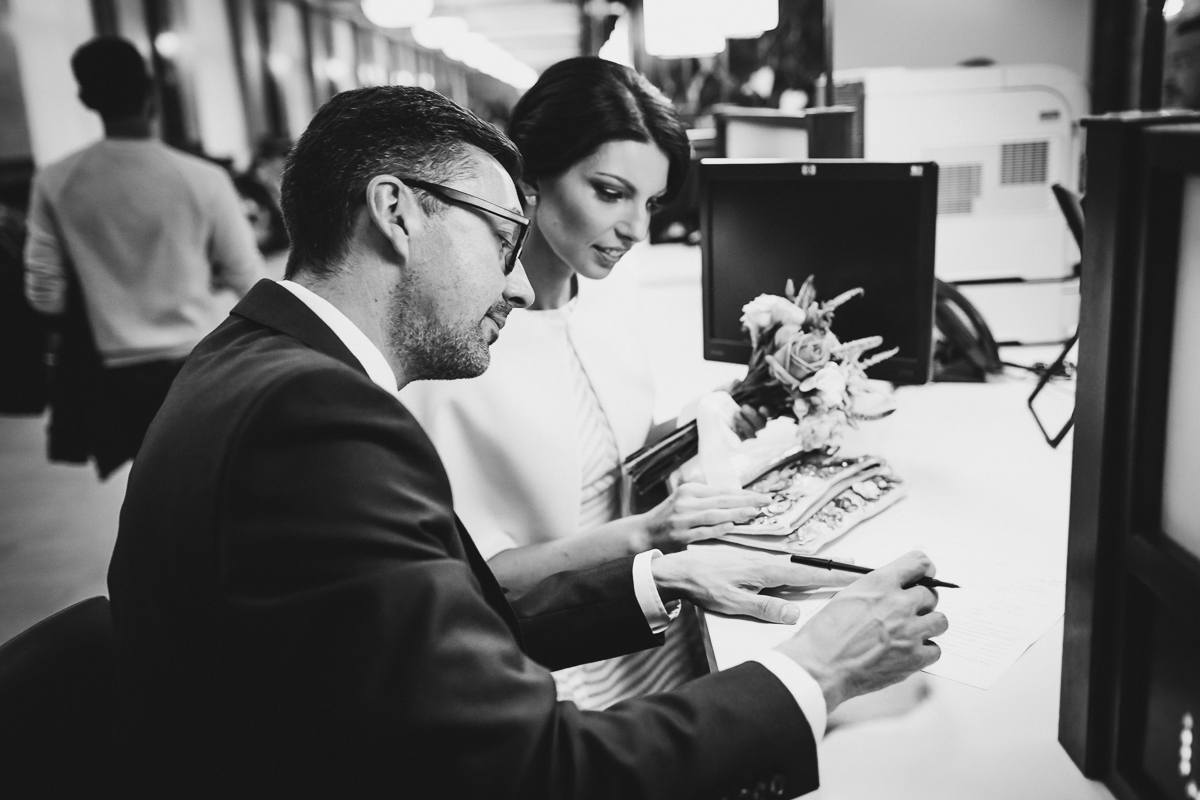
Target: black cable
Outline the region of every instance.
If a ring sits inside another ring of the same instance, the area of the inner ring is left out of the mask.
[[[1023,369],[1031,372],[1040,377],[1044,376],[1051,368],[1052,365],[1042,362],[1036,362],[1031,365],[1005,361],[999,362],[1005,366]],[[1074,363],[1065,361],[1052,372],[1052,377],[1073,378],[1076,371],[1076,366]]]

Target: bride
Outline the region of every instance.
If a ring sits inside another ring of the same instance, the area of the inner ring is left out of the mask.
[[[521,188],[532,223],[521,260],[537,298],[528,310],[512,313],[485,375],[469,381],[415,383],[400,395],[434,441],[450,476],[458,513],[503,586],[517,592],[556,572],[599,564],[651,549],[676,550],[690,541],[715,536],[754,516],[766,498],[752,493],[725,494],[699,484],[686,484],[650,512],[621,518],[620,461],[676,426],[674,420],[653,425],[653,387],[641,344],[625,322],[593,297],[588,282],[606,279],[632,245],[646,238],[651,213],[680,190],[690,156],[685,130],[669,101],[642,76],[618,64],[586,56],[552,65],[516,105],[508,133],[523,154],[525,168]],[[588,709],[603,708],[628,697],[671,689],[706,671],[695,618],[687,613],[668,628],[664,647],[555,673],[560,696]],[[766,421],[749,406],[732,422],[747,436]]]

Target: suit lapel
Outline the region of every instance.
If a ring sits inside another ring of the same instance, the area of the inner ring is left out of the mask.
[[[339,360],[366,376],[366,371],[358,360],[335,333],[307,306],[288,290],[268,278],[258,282],[230,312],[236,314],[295,338],[312,349]]]
[[[231,312],[294,338],[311,348],[345,363],[366,376],[365,369],[335,333],[310,309],[290,292],[273,281],[264,279],[258,282],[235,307]],[[462,551],[460,555],[465,557],[487,602],[502,618],[519,644],[524,647],[518,620],[506,598],[505,593],[460,520],[454,515],[455,524]],[[404,408],[397,402],[397,411]]]

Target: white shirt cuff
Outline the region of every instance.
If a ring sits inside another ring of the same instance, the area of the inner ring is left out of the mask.
[[[769,670],[780,680],[793,696],[811,727],[815,741],[819,744],[823,737],[827,722],[827,704],[823,693],[816,681],[805,669],[782,653],[775,650],[768,650],[751,659],[760,663]]]
[[[652,633],[656,634],[664,631],[679,613],[680,605],[678,601],[672,601],[670,610],[663,604],[654,580],[651,568],[651,562],[654,557],[662,555],[661,551],[654,549],[637,554],[634,559],[632,570],[635,595]]]

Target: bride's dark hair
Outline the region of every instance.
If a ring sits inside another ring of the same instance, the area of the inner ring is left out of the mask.
[[[595,57],[578,57],[559,62],[548,68],[515,106],[507,132],[524,157],[524,178],[530,182],[559,175],[609,141],[628,140],[656,144],[669,159],[668,185],[663,200],[668,203],[677,193],[684,180],[690,156],[690,148],[684,127],[669,100],[645,78],[632,69]]]

